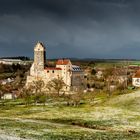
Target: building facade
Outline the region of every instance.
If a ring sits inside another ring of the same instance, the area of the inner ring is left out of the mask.
[[[34,81],[40,80],[45,81],[43,82],[47,84],[50,81],[57,78],[61,78],[64,82],[66,84],[65,89],[67,91],[73,90],[77,90],[82,87],[83,87],[84,78],[84,74],[82,69],[78,66],[74,65],[72,65],[71,61],[68,59],[59,59],[56,63],[56,67],[45,67],[46,55],[46,50],[43,44],[39,42],[38,42],[35,47],[34,50],[34,61],[30,69],[30,73],[28,77],[27,75],[27,80],[26,84],[27,86],[33,82]]]
[[[139,70],[133,75],[132,80],[132,85],[136,87],[140,87],[140,70]]]
[[[15,64],[23,64],[23,61],[19,59],[0,59],[0,64],[10,65]]]

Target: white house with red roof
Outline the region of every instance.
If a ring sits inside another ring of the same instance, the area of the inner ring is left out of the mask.
[[[132,82],[133,86],[138,87],[140,87],[140,70],[139,70],[133,75],[132,80]]]
[[[83,70],[78,66],[74,65],[72,65],[71,61],[68,59],[59,59],[56,63],[56,67],[45,67],[45,63],[46,59],[45,57],[46,51],[44,45],[42,43],[38,42],[35,47],[34,50],[34,61],[30,69],[30,73],[28,77],[27,75],[27,80],[26,85],[28,85],[34,81],[38,80],[42,80],[46,83],[56,78],[62,78],[64,82],[66,85],[65,89],[68,91],[71,90],[75,90],[82,86],[83,86],[84,76]]]

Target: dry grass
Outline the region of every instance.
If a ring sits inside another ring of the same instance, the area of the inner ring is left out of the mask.
[[[140,136],[140,95],[140,91],[125,95],[118,96],[114,98],[109,100],[105,103],[97,106],[92,106],[87,104],[77,107],[69,107],[61,105],[55,105],[49,104],[46,106],[34,106],[26,107],[23,105],[19,105],[20,102],[16,101],[6,105],[7,106],[0,106],[1,111],[0,112],[0,129],[4,135],[11,135],[24,138],[25,139],[38,139],[42,140],[51,139],[61,140],[70,139],[74,139],[80,140],[78,139],[97,140],[114,140],[112,139],[119,140],[139,140]]]

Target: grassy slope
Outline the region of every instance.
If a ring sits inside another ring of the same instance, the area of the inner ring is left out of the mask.
[[[119,140],[138,140],[140,137],[140,91],[126,95],[122,95],[109,100],[105,103],[97,106],[83,105],[79,107],[73,107],[55,106],[49,105],[45,106],[39,106],[25,107],[21,105],[16,105],[10,106],[0,107],[0,133],[17,136],[22,138],[41,139],[39,140],[46,139],[73,139],[77,140],[82,139],[96,140],[94,139],[103,140],[114,140],[112,139]]]

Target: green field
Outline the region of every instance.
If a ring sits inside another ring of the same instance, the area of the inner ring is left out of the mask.
[[[8,102],[4,105],[1,104],[0,109],[0,133],[4,135],[4,136],[8,136],[27,139],[44,140],[48,140],[52,139],[57,140],[100,140],[140,140],[140,91],[135,91],[137,92],[133,93],[122,95],[109,99],[105,102],[97,105],[92,105],[84,104],[77,107],[70,107],[62,105],[56,104],[48,104],[45,106],[37,105],[39,106],[33,106],[27,107],[22,105],[22,101],[14,101]]]
[[[134,61],[130,64],[140,66],[140,61]]]

